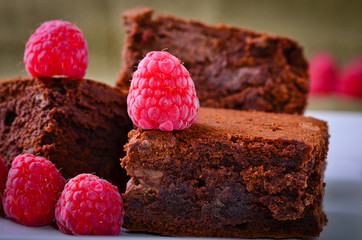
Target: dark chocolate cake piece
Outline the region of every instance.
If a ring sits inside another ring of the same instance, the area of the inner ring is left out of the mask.
[[[169,16],[160,15],[152,19],[153,10],[148,8],[137,8],[126,11],[123,15],[123,22],[126,27],[126,37],[123,49],[121,70],[117,83],[123,90],[128,90],[132,76],[140,60],[150,51],[167,49],[167,51],[180,59],[189,71],[196,87],[201,106],[240,109],[247,110],[251,109],[260,111],[302,114],[307,104],[307,97],[309,92],[308,65],[303,55],[302,49],[296,42],[285,37],[252,31],[224,25],[212,26],[193,20],[186,20]]]
[[[131,231],[142,231],[176,236],[255,238],[311,238],[319,235],[327,220],[322,208],[324,192],[323,174],[325,169],[329,138],[327,123],[313,118],[296,115],[205,108],[200,108],[198,121],[189,128],[182,131],[165,132],[157,130],[149,130],[135,129],[129,133],[129,143],[124,146],[127,154],[122,163],[131,179],[128,183],[126,192],[123,196],[125,210],[124,227]]]
[[[30,153],[43,156],[53,162],[65,178],[70,178],[80,173],[94,173],[101,177],[110,180],[115,184],[119,186],[121,190],[125,188],[126,178],[125,172],[119,165],[119,158],[124,155],[122,146],[127,142],[127,134],[133,126],[127,114],[126,105],[126,95],[115,88],[90,80],[58,78],[47,78],[20,79],[0,81],[0,155],[8,166],[19,153]]]

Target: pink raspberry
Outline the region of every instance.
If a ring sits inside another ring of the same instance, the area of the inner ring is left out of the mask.
[[[341,75],[341,89],[342,93],[348,96],[362,98],[362,57],[360,57],[350,63],[345,67],[343,69]]]
[[[1,157],[0,158],[0,215],[3,215],[3,209],[2,200],[4,192],[5,186],[7,179],[8,173],[8,169],[4,162],[3,161]]]
[[[154,51],[148,53],[144,59],[139,63],[137,71],[134,73],[130,88],[129,94],[127,99],[128,113],[134,124],[143,129],[159,129],[163,131],[181,130],[190,127],[196,121],[199,107],[199,101],[197,97],[194,83],[185,67],[180,62],[176,57],[164,51]]]
[[[123,202],[117,188],[105,180],[101,179],[94,175],[90,174],[81,174],[68,181],[57,203],[55,213],[57,223],[61,231],[68,234],[81,235],[111,235],[115,236],[119,234],[122,226],[124,213],[123,206]]]
[[[333,58],[333,57],[326,53],[317,53],[312,59],[309,64],[309,68],[311,84],[311,95],[318,95],[329,94],[337,89],[337,85],[338,78],[337,67]]]
[[[83,78],[85,74],[88,64],[88,54],[87,43],[80,29],[68,22],[58,20],[54,20],[43,23],[30,38],[27,42],[24,57],[24,62],[26,66],[26,69],[31,77],[42,77],[65,76],[71,78]]]
[[[56,202],[65,184],[65,180],[51,162],[44,158],[38,156],[36,157],[30,154],[26,154],[17,156],[12,163],[12,166],[9,172],[3,201],[5,214],[19,223],[28,226],[40,226],[45,225],[53,221],[55,217],[54,213]]]

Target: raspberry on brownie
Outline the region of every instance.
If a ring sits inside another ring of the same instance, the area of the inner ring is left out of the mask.
[[[157,233],[163,235],[184,236],[254,238],[262,237],[289,238],[308,238],[318,236],[327,220],[322,208],[324,192],[323,174],[325,168],[329,137],[327,124],[317,119],[295,115],[259,112],[253,112],[208,108],[200,108],[198,120],[191,127],[181,131],[166,132],[157,130],[147,130],[137,129],[129,132],[129,143],[125,145],[126,157],[121,161],[131,179],[128,183],[126,192],[123,196],[125,211],[124,226],[127,230]]]
[[[121,72],[116,84],[123,89],[128,91],[133,72],[140,61],[149,51],[159,51],[165,49],[173,55],[181,59],[191,76],[195,84],[201,106],[241,109],[250,109],[270,112],[303,113],[306,106],[309,89],[308,70],[308,65],[303,55],[302,49],[296,42],[285,37],[251,31],[223,25],[211,26],[192,20],[186,20],[169,16],[160,15],[152,19],[153,10],[148,8],[137,8],[126,11],[123,15],[123,22],[126,27],[126,39],[123,47]]]
[[[84,78],[88,64],[88,52],[87,43],[80,29],[69,22],[57,20],[52,21],[44,22],[29,39],[26,45],[24,56],[24,63],[29,74],[33,77],[42,77],[65,76],[72,78]]]
[[[9,166],[16,156],[22,153],[29,153],[42,156],[54,163],[66,179],[73,177],[81,173],[93,173],[103,178],[110,180],[122,190],[124,189],[127,179],[125,172],[119,165],[119,158],[123,156],[122,146],[127,142],[127,134],[132,128],[132,123],[127,114],[126,105],[126,95],[117,89],[104,84],[90,80],[80,79],[54,78],[43,78],[23,79],[19,79],[0,81],[0,154],[5,162]]]
[[[128,113],[135,125],[144,129],[159,129],[164,131],[181,130],[190,127],[196,121],[199,105],[199,101],[196,94],[194,83],[185,67],[180,64],[180,60],[165,51],[155,51],[147,54],[143,60],[139,63],[137,71],[133,75],[133,76],[127,100]]]

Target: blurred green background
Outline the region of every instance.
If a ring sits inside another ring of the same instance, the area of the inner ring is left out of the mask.
[[[339,64],[343,65],[362,53],[362,0],[349,1],[337,0],[264,0],[260,1],[230,0],[185,0],[175,1],[155,0],[151,1],[143,0],[126,1],[122,0],[55,0],[51,1],[39,0],[0,0],[0,79],[28,76],[22,60],[26,42],[35,29],[44,21],[56,19],[66,20],[76,24],[83,31],[88,43],[90,61],[86,77],[113,85],[119,72],[121,61],[121,50],[124,38],[124,29],[121,25],[121,13],[129,8],[137,6],[146,6],[154,8],[157,13],[174,15],[179,17],[196,19],[211,24],[218,24],[222,23],[263,32],[268,32],[293,38],[304,47],[306,57],[310,59],[313,54],[319,51],[327,51],[333,55]],[[331,98],[321,100],[323,101],[311,99],[310,108],[339,109],[348,104],[347,110],[362,110],[362,105],[360,101],[338,100]]]

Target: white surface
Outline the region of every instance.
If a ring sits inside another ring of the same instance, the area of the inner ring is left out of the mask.
[[[347,181],[362,181],[362,113],[340,112],[326,112],[309,111],[304,115],[315,117],[319,119],[327,121],[329,126],[330,140],[329,150],[327,160],[328,163],[325,176],[325,180],[331,179],[335,179]]]
[[[319,239],[347,239],[351,240],[358,239],[362,239],[362,140],[362,113],[308,111],[305,115],[315,117],[327,121],[329,126],[330,136],[330,149],[327,160],[328,162],[325,178],[327,184],[324,202],[324,208],[327,214],[329,221]],[[0,218],[0,239],[94,239],[91,237],[76,237],[63,234],[51,226],[47,226],[39,228],[28,228],[12,222],[4,218]],[[178,239],[171,237],[162,237],[154,235],[144,234],[130,234],[123,231],[119,236],[111,239],[149,239],[149,238],[166,240],[169,239]],[[107,237],[100,238],[96,236],[96,239],[106,239]]]

